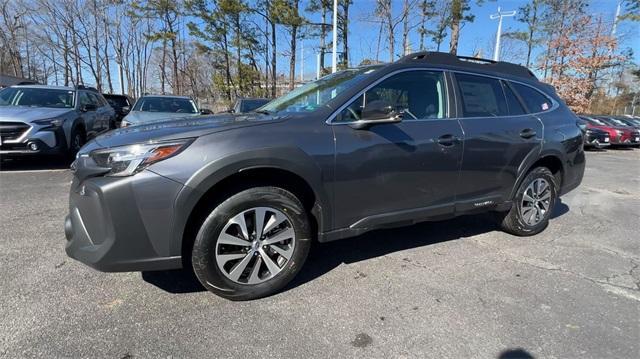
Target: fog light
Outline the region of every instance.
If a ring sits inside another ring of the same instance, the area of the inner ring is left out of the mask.
[[[34,151],[38,151],[39,149],[39,147],[37,143],[30,143],[28,146],[30,150]]]

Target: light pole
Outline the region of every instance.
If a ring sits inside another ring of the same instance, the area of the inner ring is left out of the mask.
[[[338,0],[334,0],[333,3],[333,32],[332,37],[333,35],[332,57],[332,73],[335,73],[337,70],[337,26]]]
[[[494,52],[493,60],[498,62],[499,58],[499,53],[501,34],[502,25],[502,21],[503,17],[510,17],[515,15],[517,11],[506,11],[502,12],[500,7],[498,7],[498,12],[489,16],[491,20],[499,19],[498,23],[498,27],[496,37]]]

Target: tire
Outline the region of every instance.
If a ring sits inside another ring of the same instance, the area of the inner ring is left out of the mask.
[[[68,151],[68,155],[70,158],[74,158],[76,154],[80,149],[86,142],[86,134],[83,128],[79,126],[74,126],[71,131],[69,144]]]
[[[556,179],[549,169],[542,167],[538,167],[531,170],[525,177],[521,183],[514,197],[513,204],[509,212],[503,213],[499,216],[501,229],[506,232],[518,236],[531,236],[541,232],[547,227],[557,199],[557,186]],[[543,198],[547,197],[547,191],[545,190],[538,194],[535,191],[536,182],[539,188],[544,188],[541,184],[547,183],[548,187],[548,200]],[[533,202],[527,199],[533,199]]]
[[[215,208],[204,221],[197,234],[193,247],[191,259],[195,274],[205,288],[222,297],[232,300],[249,300],[263,297],[276,293],[291,281],[299,271],[306,259],[311,243],[311,229],[308,216],[302,204],[292,193],[278,187],[254,187],[240,192],[230,197]],[[264,241],[259,238],[251,238],[256,232],[264,232]],[[262,215],[264,231],[255,225]],[[287,238],[279,242],[269,243],[280,238]],[[244,222],[245,231],[240,222]]]

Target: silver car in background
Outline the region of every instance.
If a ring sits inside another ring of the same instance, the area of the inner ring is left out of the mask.
[[[147,95],[141,97],[137,100],[129,114],[122,120],[120,127],[124,127],[161,121],[167,119],[186,118],[211,113],[211,111],[204,109],[200,109],[194,100],[187,96],[159,95]]]
[[[13,155],[48,154],[63,154],[74,155],[86,141],[107,130],[114,128],[115,112],[102,95],[92,88],[82,86],[70,87],[39,85],[20,85],[10,87],[0,90],[0,154],[4,157]]]

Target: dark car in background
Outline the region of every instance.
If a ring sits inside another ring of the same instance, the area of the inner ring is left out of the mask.
[[[359,235],[368,231],[480,212],[494,212],[501,229],[518,236],[530,236],[545,230],[559,197],[581,185],[585,167],[585,156],[579,120],[557,95],[553,87],[539,81],[527,68],[510,63],[461,58],[451,54],[425,52],[407,55],[394,63],[340,71],[300,87],[260,108],[260,112],[195,117],[122,128],[98,137],[82,149],[74,163],[74,176],[70,190],[69,213],[65,221],[67,255],[102,271],[145,271],[192,267],[204,287],[221,296],[235,300],[247,300],[272,294],[290,282],[303,266],[313,240],[325,242]]]
[[[585,147],[590,147],[599,149],[610,146],[610,137],[608,132],[595,128],[587,128],[585,132],[585,141],[584,143]]]
[[[111,94],[103,94],[103,96],[115,111],[116,116],[113,124],[113,128],[119,127],[122,120],[130,111],[135,101],[127,95]]]
[[[212,112],[206,109],[199,109],[195,101],[191,98],[187,96],[161,95],[146,95],[139,98],[135,103],[133,107],[121,122],[121,127],[125,127],[130,126],[161,121],[173,118],[187,118],[204,114],[208,114]]]
[[[21,85],[10,87],[0,90],[0,156],[39,154],[63,154],[74,155],[86,141],[105,131],[110,130],[110,124],[114,121],[115,112],[100,93],[94,89],[82,86],[74,87],[68,87],[37,85]]]
[[[237,99],[233,107],[229,112],[232,113],[247,113],[255,110],[266,104],[271,101],[270,99],[260,98],[241,98]]]

